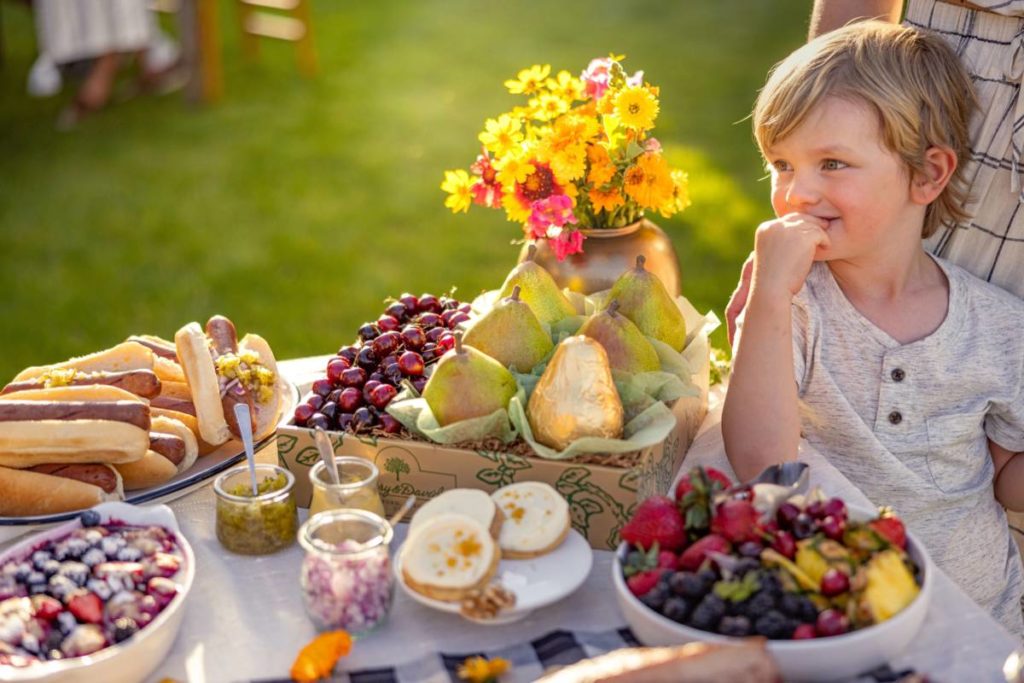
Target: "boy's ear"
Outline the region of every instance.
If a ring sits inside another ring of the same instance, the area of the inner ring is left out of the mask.
[[[911,198],[913,202],[922,205],[926,205],[935,201],[948,184],[957,166],[958,160],[955,152],[948,147],[934,146],[927,149],[924,155],[923,171],[915,172],[911,181]]]

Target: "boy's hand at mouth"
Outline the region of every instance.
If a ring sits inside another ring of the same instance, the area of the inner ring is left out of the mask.
[[[787,302],[800,291],[812,266],[817,248],[827,248],[830,243],[827,231],[830,221],[813,215],[798,213],[791,213],[779,218],[762,223],[756,231],[752,287],[752,296],[786,297]]]

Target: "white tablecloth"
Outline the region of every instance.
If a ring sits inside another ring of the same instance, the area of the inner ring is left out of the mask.
[[[170,504],[197,555],[198,572],[182,630],[170,654],[151,677],[152,682],[166,677],[198,683],[284,677],[299,649],[316,634],[304,612],[299,592],[298,573],[303,551],[297,546],[270,557],[252,558],[233,555],[220,548],[214,533],[214,493],[208,487]],[[421,606],[398,591],[389,620],[381,629],[356,643],[350,656],[341,661],[340,669],[354,670],[403,664],[437,651],[455,652],[487,650],[527,641],[556,629],[599,631],[626,625],[615,603],[611,579],[612,552],[595,551],[593,568],[586,582],[575,594],[514,624],[485,627]],[[911,647],[892,664],[894,669],[912,668],[939,681],[1003,681],[1002,664],[1019,643],[975,604],[941,572],[936,573],[932,604],[925,625]],[[807,449],[801,457],[811,465],[812,483],[853,503],[869,504],[862,494],[819,454]],[[684,469],[699,463],[728,469],[717,423],[718,410],[713,409],[685,461]],[[282,372],[302,383],[309,361],[282,363]],[[399,525],[393,550],[405,535],[405,524]]]

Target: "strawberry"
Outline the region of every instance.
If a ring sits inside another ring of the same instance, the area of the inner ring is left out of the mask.
[[[641,503],[634,512],[632,517],[623,527],[620,534],[623,540],[635,546],[650,548],[656,543],[664,550],[678,551],[684,548],[686,543],[686,531],[682,517],[674,501],[664,496],[652,496]]]
[[[712,468],[695,467],[677,483],[675,492],[677,504],[684,517],[686,529],[692,538],[700,537],[708,531],[713,499],[716,493],[732,486],[732,482],[722,473]]]
[[[678,568],[685,571],[697,571],[706,558],[709,552],[729,553],[731,549],[729,542],[722,536],[715,534],[711,534],[698,540],[683,552],[679,559]]]
[[[97,624],[102,621],[103,613],[103,604],[100,598],[95,593],[89,592],[84,592],[74,595],[69,601],[67,607],[70,612],[74,615],[79,622]]]
[[[54,598],[43,594],[35,594],[31,599],[34,612],[34,616],[47,621],[51,621],[57,617],[63,610],[61,603]]]
[[[675,492],[675,500],[680,501],[691,490],[694,488],[693,479],[697,474],[698,470],[702,470],[710,481],[722,485],[718,488],[722,490],[726,490],[732,487],[733,483],[728,476],[716,469],[712,468],[694,467],[688,474],[681,478],[677,484]]]
[[[734,543],[741,543],[745,541],[758,539],[760,515],[751,502],[747,500],[729,499],[720,503],[715,507],[711,522],[711,531]]]
[[[678,561],[678,558],[676,554],[667,550],[663,550],[658,553],[657,558],[657,566],[661,568],[674,569]]]
[[[641,597],[647,593],[657,585],[663,573],[668,570],[660,568],[657,569],[644,571],[633,575],[626,579],[627,585],[632,593],[637,597]]]
[[[872,529],[888,542],[904,550],[906,549],[906,534],[904,525],[898,517],[892,516],[887,516],[883,510],[883,516],[869,522],[868,526]]]

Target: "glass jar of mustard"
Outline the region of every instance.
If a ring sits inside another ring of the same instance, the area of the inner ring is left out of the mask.
[[[296,541],[298,518],[294,492],[295,476],[285,468],[270,464],[257,464],[255,468],[258,485],[257,494],[253,494],[248,466],[235,467],[218,476],[214,483],[214,490],[217,496],[216,513],[216,535],[222,546],[235,553],[254,555],[270,554],[289,546]]]
[[[335,456],[334,460],[339,472],[341,483],[334,485],[323,461],[318,461],[310,470],[309,474],[312,487],[312,495],[309,512],[310,516],[323,511],[333,509],[363,509],[381,516],[385,514],[384,507],[377,488],[379,470],[372,461],[356,456]]]
[[[313,515],[303,524],[297,536],[306,553],[301,569],[300,581],[305,608],[309,616],[319,630],[343,629],[355,635],[364,635],[384,622],[392,604],[395,580],[391,567],[389,548],[393,535],[392,527],[385,519],[371,512],[355,509],[336,509]]]

